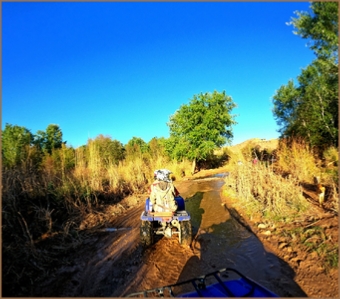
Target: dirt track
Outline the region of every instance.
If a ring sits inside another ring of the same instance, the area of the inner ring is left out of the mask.
[[[297,297],[303,297],[308,296],[294,280],[296,274],[289,264],[264,247],[262,243],[252,232],[250,228],[239,222],[235,216],[239,216],[236,211],[221,204],[220,189],[224,182],[221,178],[213,178],[194,181],[178,182],[177,187],[181,194],[186,200],[186,206],[192,217],[193,233],[193,241],[190,247],[180,246],[175,235],[171,238],[159,237],[154,245],[144,250],[139,243],[139,237],[140,215],[144,207],[143,201],[137,206],[126,211],[115,219],[111,226],[131,229],[112,232],[99,232],[89,235],[82,248],[70,261],[69,266],[59,269],[53,277],[42,285],[38,292],[46,296],[89,297],[121,297],[134,292],[171,284],[198,276],[225,267],[234,267],[276,293],[282,297],[292,296]]]

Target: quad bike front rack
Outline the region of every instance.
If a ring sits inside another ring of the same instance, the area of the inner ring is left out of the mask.
[[[129,294],[125,297],[183,297],[181,298],[190,297],[252,297],[279,297],[276,294],[234,269],[230,268],[224,268],[202,276],[174,284]],[[175,294],[174,289],[179,286],[190,285],[195,289],[192,291],[184,293]],[[222,279],[222,277],[230,279]],[[209,284],[206,280],[210,280]]]

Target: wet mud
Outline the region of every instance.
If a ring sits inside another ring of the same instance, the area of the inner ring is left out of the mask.
[[[227,205],[221,203],[220,191],[224,183],[223,175],[190,181],[176,182],[176,186],[185,200],[187,210],[190,214],[192,219],[193,239],[191,246],[181,246],[176,235],[169,238],[159,236],[153,245],[145,249],[139,244],[139,236],[140,216],[144,208],[142,201],[138,207],[131,208],[117,218],[111,226],[130,229],[111,232],[97,233],[89,236],[81,250],[77,252],[73,260],[68,266],[58,270],[54,276],[38,288],[37,292],[45,296],[90,297],[122,297],[135,292],[181,282],[216,270],[228,267],[234,268],[258,282],[281,297],[293,296],[298,298],[307,296],[294,280],[295,273],[288,264],[271,252],[267,250],[251,229],[238,220],[242,217],[234,217],[237,212]]]

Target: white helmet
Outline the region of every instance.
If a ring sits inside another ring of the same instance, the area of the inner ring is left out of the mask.
[[[158,169],[160,170],[155,170],[154,173],[154,178],[160,181],[172,182],[171,181],[170,176],[169,176],[172,172],[170,170],[164,169]]]

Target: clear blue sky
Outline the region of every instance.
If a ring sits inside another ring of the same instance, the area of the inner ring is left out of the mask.
[[[236,116],[237,125],[233,127],[233,145],[250,138],[278,138],[277,127],[272,111],[272,97],[280,86],[297,77],[301,72],[315,57],[313,53],[307,46],[307,41],[293,34],[294,27],[285,24],[295,17],[294,11],[309,11],[310,2],[171,2],[167,3],[141,2],[44,2],[2,2],[2,129],[6,123],[27,127],[34,135],[38,130],[45,130],[50,123],[59,125],[63,133],[63,140],[75,147],[86,144],[88,139],[104,134],[125,144],[133,137],[141,137],[146,143],[154,137],[169,137],[168,121],[170,116],[183,104],[187,104],[194,95],[202,92],[225,91],[238,106],[232,112]]]

